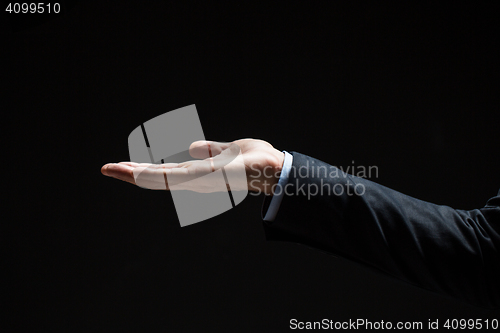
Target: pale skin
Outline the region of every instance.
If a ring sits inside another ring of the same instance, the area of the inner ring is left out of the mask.
[[[183,183],[196,178],[209,173],[220,166],[225,166],[226,173],[231,173],[231,168],[244,168],[247,177],[245,186],[247,190],[271,195],[273,190],[279,179],[284,159],[284,153],[276,149],[268,142],[256,139],[242,139],[227,143],[211,141],[194,141],[189,148],[190,155],[197,160],[193,160],[180,163],[168,163],[156,165],[146,163],[124,162],[106,164],[101,169],[102,174],[111,177],[136,185],[145,186],[141,184],[136,184],[137,174],[160,173],[166,175],[162,180],[162,187],[157,189],[175,190],[176,188],[173,183]],[[221,190],[212,188],[210,184],[201,181],[192,183],[190,190],[198,192],[211,192]],[[227,165],[224,160],[235,148],[240,151],[239,158]]]

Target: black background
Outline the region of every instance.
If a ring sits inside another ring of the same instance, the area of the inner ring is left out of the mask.
[[[478,308],[381,277],[348,262],[299,245],[265,241],[260,215],[263,196],[250,196],[233,210],[204,222],[180,228],[170,193],[144,190],[101,175],[100,169],[103,164],[128,160],[127,135],[141,123],[167,111],[195,103],[207,139],[225,141],[248,137],[266,140],[281,150],[298,151],[337,166],[378,165],[379,177],[372,180],[420,199],[461,209],[481,208],[500,188],[498,142],[499,37],[498,8],[477,4],[442,6],[418,3],[401,5],[289,2],[278,5],[247,3],[195,3],[120,1],[81,1],[71,6],[64,1],[60,15],[2,14],[1,57],[3,153],[4,192],[10,197],[3,202],[2,235],[2,274],[5,278],[4,331],[139,332],[155,331],[178,332],[216,331],[268,332],[289,331],[289,320],[313,321],[326,318],[338,321],[361,318],[373,321],[423,321],[452,318],[498,319],[500,312]]]

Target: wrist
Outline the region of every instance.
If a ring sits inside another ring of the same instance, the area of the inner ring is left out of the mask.
[[[273,154],[272,152],[273,157],[270,164],[271,170],[274,172],[267,178],[265,183],[267,183],[264,189],[264,193],[269,195],[273,195],[273,193],[280,179],[281,173],[283,167],[285,154],[273,148]]]

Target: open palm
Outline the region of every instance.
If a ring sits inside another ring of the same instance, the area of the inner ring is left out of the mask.
[[[192,143],[189,149],[189,154],[195,159],[179,163],[170,163],[158,164],[127,162],[113,163],[104,165],[101,169],[102,174],[136,185],[150,189],[177,190],[189,190],[199,192],[213,192],[224,191],[228,189],[228,184],[232,184],[230,190],[247,190],[271,194],[273,185],[277,183],[283,162],[284,157],[283,153],[277,150],[266,141],[254,139],[243,139],[226,143],[210,141],[197,141]],[[225,182],[220,181],[221,177],[216,177],[216,172],[223,172]]]

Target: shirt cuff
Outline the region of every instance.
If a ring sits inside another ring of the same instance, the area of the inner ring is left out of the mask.
[[[271,196],[266,196],[263,207],[262,215],[264,215],[263,220],[268,221],[274,221],[280,206],[282,200],[284,195],[284,187],[288,182],[289,175],[292,165],[293,160],[293,156],[286,151],[283,151],[284,155],[284,160],[283,165],[278,183],[275,189],[275,194]],[[267,210],[264,216],[265,205],[266,207],[266,201],[268,201],[269,197],[271,197],[268,209]]]

